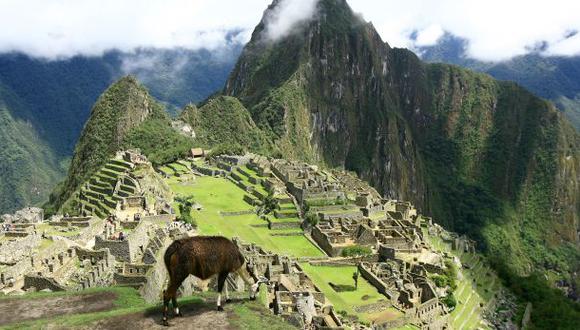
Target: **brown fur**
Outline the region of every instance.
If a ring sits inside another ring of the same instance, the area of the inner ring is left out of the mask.
[[[171,298],[174,309],[177,307],[176,300],[176,292],[181,284],[190,274],[195,276],[200,279],[205,280],[217,274],[218,276],[218,291],[221,292],[228,274],[239,270],[243,265],[245,260],[235,244],[225,237],[217,236],[197,236],[174,241],[167,249],[164,256],[164,261],[168,270],[170,279],[168,287],[164,292],[163,298],[164,302],[164,323],[167,324],[167,311],[169,301]]]

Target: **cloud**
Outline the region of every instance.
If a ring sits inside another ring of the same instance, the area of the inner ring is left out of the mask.
[[[114,48],[123,51],[129,51],[139,48],[176,48],[194,49],[205,48],[211,50],[219,48],[228,42],[247,41],[254,26],[261,18],[263,9],[269,4],[269,0],[224,1],[208,0],[21,0],[0,0],[0,52],[18,51],[26,53],[32,56],[52,59],[77,55],[100,55],[104,52]],[[232,30],[241,31],[233,40],[230,35]]]
[[[229,32],[233,30],[240,31],[234,40],[245,43],[271,0],[19,0],[0,0],[0,52],[19,51],[33,56],[49,58],[69,57],[77,54],[98,55],[112,48],[127,51],[142,47],[200,49],[218,50],[228,42],[233,42]],[[540,44],[545,55],[580,55],[580,37],[570,31],[580,31],[580,1],[566,0],[405,0],[348,0],[351,7],[373,23],[381,35],[391,46],[412,48],[416,46],[433,44],[444,30],[469,41],[467,51],[470,56],[483,60],[500,61],[535,50]],[[272,13],[267,26],[268,38],[277,39],[311,16],[317,0],[281,0],[278,10]],[[410,37],[416,31],[416,38]]]
[[[430,46],[435,45],[440,38],[444,35],[445,31],[441,27],[441,26],[437,24],[433,24],[422,30],[417,32],[417,36],[413,44],[420,47],[425,46]]]
[[[499,61],[530,52],[539,44],[547,43],[545,55],[580,55],[580,42],[577,37],[565,39],[566,34],[580,29],[580,1],[562,0],[489,0],[485,1],[475,0],[439,0],[435,1],[417,0],[400,1],[396,0],[351,0],[350,5],[356,11],[361,12],[366,19],[372,21],[384,40],[392,46],[412,48],[416,45],[411,37],[414,31],[429,31],[430,27],[439,27],[443,30],[468,40],[468,56],[483,60]]]
[[[266,26],[264,31],[265,35],[268,40],[275,41],[288,35],[298,24],[308,20],[313,17],[318,0],[280,0],[276,7],[266,14],[265,21]]]

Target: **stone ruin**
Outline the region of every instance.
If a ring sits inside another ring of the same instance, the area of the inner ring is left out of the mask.
[[[448,327],[448,311],[446,306],[440,301],[436,291],[435,286],[427,276],[427,272],[424,265],[410,264],[398,259],[391,259],[378,262],[361,262],[358,267],[361,275],[387,297],[392,305],[397,308],[403,310],[408,321],[415,324],[421,328],[426,327],[430,329],[443,329]]]
[[[274,313],[283,317],[293,324],[301,328],[310,328],[335,329],[342,328],[342,323],[339,316],[335,312],[332,306],[320,289],[316,286],[296,261],[286,257],[266,251],[254,244],[246,244],[235,238],[234,241],[244,256],[251,270],[251,275],[255,281],[264,278],[268,280],[268,284],[263,289],[267,289],[266,298],[266,304],[271,307]]]
[[[5,224],[18,223],[39,223],[43,222],[44,218],[44,210],[40,208],[36,207],[26,207],[26,208],[16,211],[13,215],[9,214],[5,214],[0,217],[1,221],[0,222]]]
[[[345,200],[346,196],[345,192],[337,181],[333,180],[330,174],[319,171],[317,166],[277,159],[271,161],[270,169],[275,176],[284,182],[289,193],[295,197],[299,204],[303,204],[309,200],[328,200],[332,201],[341,200]]]
[[[333,256],[340,256],[342,250],[347,247],[358,245],[372,247],[376,252],[382,246],[393,249],[398,252],[415,253],[420,251],[424,245],[424,241],[421,229],[417,224],[416,217],[412,211],[405,209],[405,212],[397,211],[386,211],[382,208],[382,215],[380,219],[372,219],[364,217],[355,219],[336,217],[329,219],[322,218],[320,222],[312,229],[311,235],[318,245],[323,248],[328,255]]]

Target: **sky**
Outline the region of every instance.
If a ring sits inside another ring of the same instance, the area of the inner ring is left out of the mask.
[[[247,42],[271,0],[0,0],[0,52],[19,51],[35,57],[51,59],[67,58],[76,55],[99,55],[110,49],[130,51],[140,47],[200,49],[218,49],[231,42]],[[410,48],[433,45],[446,31],[470,41],[467,52],[470,57],[488,61],[500,61],[530,52],[544,43],[543,54],[547,56],[558,55],[571,56],[580,54],[580,1],[576,0],[404,0],[349,0],[350,6],[366,20],[371,21],[384,40],[392,46]],[[293,27],[309,19],[315,10],[317,0],[282,0],[280,7],[266,18],[268,39],[275,40],[291,32]],[[411,38],[414,31],[417,37]]]

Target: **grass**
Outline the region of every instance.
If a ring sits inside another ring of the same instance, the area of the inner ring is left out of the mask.
[[[334,267],[330,266],[313,266],[307,263],[301,263],[303,269],[332,303],[337,311],[345,310],[348,314],[355,315],[366,321],[371,321],[391,319],[396,319],[403,314],[391,307],[385,311],[377,313],[357,313],[354,307],[376,303],[381,300],[387,300],[387,298],[378,292],[376,288],[360,276],[358,282],[358,289],[354,291],[336,292],[329,284],[329,282],[340,285],[355,285],[352,276],[356,269],[355,266]]]
[[[318,257],[324,255],[321,251],[303,236],[270,236],[271,231],[266,227],[253,227],[253,225],[263,225],[268,224],[255,214],[236,216],[221,216],[220,211],[230,212],[248,210],[248,204],[243,201],[244,191],[228,180],[222,178],[206,177],[197,177],[193,182],[180,183],[173,179],[166,180],[174,192],[180,195],[193,195],[196,202],[200,203],[203,207],[201,211],[193,210],[192,214],[198,224],[200,233],[206,235],[222,235],[228,237],[239,236],[243,241],[255,243],[270,251],[295,257]]]
[[[235,170],[236,174],[241,178],[241,180],[245,185],[253,187],[256,190],[262,194],[266,196],[268,195],[268,191],[260,184],[255,184],[251,182],[250,183],[249,177],[245,174],[238,170]],[[256,173],[245,167],[242,169],[247,173],[251,175],[255,178],[262,178],[257,175],[253,175],[249,173]]]
[[[38,233],[41,233],[46,232],[47,236],[54,235],[58,236],[67,237],[78,235],[80,233],[79,229],[73,226],[69,227],[66,227],[52,226],[47,223],[42,223],[37,225],[36,229]],[[68,231],[61,232],[60,230],[62,229],[66,229]],[[69,231],[68,232],[69,229],[74,229]]]
[[[267,329],[276,330],[297,329],[285,321],[281,317],[275,316],[269,311],[255,302],[245,302],[240,304],[233,304],[233,310],[237,317],[231,320],[232,325],[233,325],[240,329],[247,330],[258,330]]]
[[[71,291],[49,293],[41,292],[30,293],[22,296],[10,296],[0,297],[0,299],[35,299],[82,295],[104,292],[112,292],[116,294],[116,298],[114,302],[114,308],[110,310],[102,312],[79,314],[63,315],[52,318],[48,318],[12,324],[2,327],[2,329],[17,329],[28,328],[37,329],[44,328],[51,324],[59,327],[68,328],[85,324],[106,318],[123,315],[140,311],[144,311],[155,306],[151,304],[148,304],[142,299],[137,290],[127,287],[110,287],[108,288],[93,288],[82,291],[82,293]],[[199,297],[194,299],[199,301]]]
[[[87,294],[105,292],[112,292],[116,294],[113,308],[107,311],[91,313],[66,315],[12,324],[2,327],[2,329],[19,329],[26,328],[30,329],[59,328],[70,328],[82,326],[90,327],[92,323],[110,318],[136,313],[157,313],[161,316],[161,305],[146,303],[135,289],[127,287],[111,287],[109,288],[95,288],[86,290],[81,293],[75,292],[61,292],[49,293],[39,292],[18,296],[12,296],[0,297],[0,299],[35,299],[82,295]],[[231,309],[234,315],[228,319],[235,328],[250,330],[266,328],[278,330],[295,329],[281,318],[273,315],[267,309],[256,302],[243,301],[239,303],[225,305],[226,310]],[[195,304],[204,304],[202,297],[214,298],[215,293],[205,293],[198,296],[186,297],[179,300],[180,306]],[[143,317],[151,317],[147,315]]]

